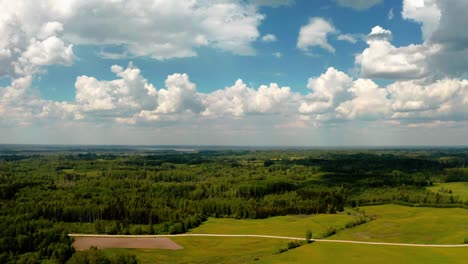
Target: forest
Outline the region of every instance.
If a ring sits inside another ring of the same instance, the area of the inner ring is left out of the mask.
[[[357,149],[335,150],[305,149],[242,149],[200,148],[184,151],[165,149],[143,149],[127,147],[49,148],[36,148],[0,146],[0,263],[40,263],[47,259],[51,263],[77,263],[78,255],[70,259],[74,253],[68,233],[139,234],[172,234],[181,233],[198,226],[209,217],[247,219],[259,219],[274,216],[297,214],[337,213],[348,207],[383,204],[396,204],[425,207],[453,207],[468,208],[468,203],[450,192],[430,192],[426,187],[445,182],[468,182],[468,148],[408,149]],[[122,260],[135,258],[122,256]]]

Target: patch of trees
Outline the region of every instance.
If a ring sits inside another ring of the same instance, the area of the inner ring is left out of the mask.
[[[55,227],[53,222],[49,220],[41,218],[36,219],[31,214],[25,214],[21,215],[0,215],[0,263],[40,263],[40,260],[44,258],[52,259],[60,263],[64,263],[72,255],[74,251],[71,247],[72,240],[68,236],[65,230],[60,228]]]
[[[108,256],[99,250],[95,247],[91,247],[89,250],[77,252],[65,263],[70,264],[136,264],[138,263],[135,255],[131,254],[125,254],[121,253],[111,257]]]
[[[354,154],[328,154],[323,157],[319,158],[289,159],[285,159],[275,162],[269,160],[268,166],[278,163],[279,164],[311,166],[320,166],[323,171],[330,172],[352,174],[381,173],[397,170],[402,171],[407,173],[411,173],[425,171],[439,171],[445,168],[451,168],[459,165],[459,162],[441,162],[441,161],[428,158],[416,158],[391,154],[377,154],[358,153]]]

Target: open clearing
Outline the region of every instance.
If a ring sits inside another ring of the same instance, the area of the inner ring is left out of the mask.
[[[432,208],[410,207],[395,205],[381,205],[379,206],[372,206],[360,207],[365,211],[367,215],[373,215],[377,218],[370,222],[350,229],[346,229],[331,237],[328,239],[341,239],[346,240],[369,241],[404,243],[437,244],[463,244],[464,238],[468,238],[468,210],[460,208]]]
[[[134,237],[130,238],[112,237],[75,237],[75,242],[74,240],[73,246],[77,251],[84,250],[88,250],[92,245],[100,249],[113,248],[151,249],[161,249],[178,250],[183,248],[169,238],[138,238]]]
[[[228,263],[232,264],[245,263],[255,263],[254,259],[261,259],[272,255],[280,249],[287,246],[287,241],[279,239],[258,238],[220,237],[173,237],[172,239],[178,244],[182,246],[183,250],[140,249],[105,249],[105,253],[111,255],[119,253],[131,253],[137,256],[138,263],[142,264],[165,263],[191,263],[195,264],[208,263]]]
[[[293,215],[272,217],[264,219],[242,219],[240,220],[228,218],[210,218],[198,227],[191,230],[189,233],[222,234],[252,234],[282,236],[305,237],[305,233],[307,230],[311,230],[316,238],[322,237],[324,232],[331,226],[337,229],[343,227],[348,223],[353,221],[354,217],[344,214],[319,214],[315,215]]]
[[[323,263],[348,263],[352,264],[373,263],[393,264],[398,263],[465,263],[468,258],[468,248],[442,248],[420,247],[399,247],[380,245],[350,244],[342,243],[311,243],[280,254],[276,254],[280,248],[287,247],[288,240],[248,237],[173,237],[172,239],[185,248],[177,251],[156,249],[106,249],[105,253],[111,255],[119,253],[131,253],[136,255],[139,262],[143,264],[158,263],[230,263],[234,264],[241,263],[315,263],[319,261]]]
[[[281,254],[267,256],[254,263],[336,263],[359,264],[372,264],[377,263],[381,264],[410,263],[438,264],[443,263],[449,263],[460,264],[465,263],[468,258],[468,252],[467,248],[439,248],[417,247],[395,247],[379,245],[349,244],[321,243],[312,243]]]
[[[468,201],[468,182],[451,182],[447,183],[438,183],[426,188],[431,191],[436,193],[443,189],[447,190],[451,190],[452,192],[453,197],[457,197],[461,200],[464,201]],[[448,194],[446,193],[441,193],[444,194]]]

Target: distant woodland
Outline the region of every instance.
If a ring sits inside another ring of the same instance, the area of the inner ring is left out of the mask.
[[[70,152],[64,151],[8,152],[0,153],[0,263],[39,263],[47,258],[53,263],[65,263],[74,253],[68,233],[145,234],[169,234],[182,233],[199,225],[209,217],[248,218],[265,218],[278,215],[297,214],[337,213],[348,207],[391,203],[412,206],[441,207],[468,207],[468,203],[450,192],[431,192],[424,188],[438,182],[468,182],[468,149],[366,150],[238,150],[196,150],[192,152],[162,151],[102,151]]]

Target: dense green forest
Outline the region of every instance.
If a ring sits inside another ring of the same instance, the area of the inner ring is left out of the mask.
[[[468,207],[468,202],[461,200],[449,192],[437,193],[424,189],[436,182],[468,181],[468,149],[366,150],[336,150],[332,151],[297,149],[286,150],[220,149],[210,150],[196,149],[192,151],[148,150],[108,148],[73,149],[65,148],[44,151],[36,150],[0,149],[0,263],[39,263],[47,258],[54,263],[65,263],[74,253],[68,233],[149,234],[182,233],[197,226],[209,217],[258,218],[290,214],[336,213],[347,207],[391,203],[413,206],[448,207]],[[83,255],[72,258],[75,263]]]

